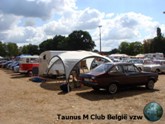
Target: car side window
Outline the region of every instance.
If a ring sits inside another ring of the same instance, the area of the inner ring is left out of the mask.
[[[117,68],[120,73],[123,73],[123,70],[121,66],[119,65],[118,64]]]
[[[124,65],[123,67],[125,72],[128,73],[135,72],[139,72],[139,70],[133,65]]]
[[[110,71],[110,73],[123,73],[122,67],[120,66],[114,66]]]
[[[118,71],[117,67],[115,66],[108,72],[113,73],[117,73]]]
[[[29,63],[29,59],[27,57],[26,62],[27,63]]]

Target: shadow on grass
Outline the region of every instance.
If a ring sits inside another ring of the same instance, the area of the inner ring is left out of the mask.
[[[45,83],[41,83],[40,86],[41,88],[52,91],[60,91],[60,84],[62,83],[54,83],[50,82],[52,83],[48,82],[43,82]]]
[[[30,79],[29,75],[25,74],[17,73],[13,73],[12,75],[11,73],[11,77],[12,79],[23,78],[28,78],[29,77]]]
[[[106,90],[95,91],[93,90],[85,92],[77,93],[76,94],[81,97],[88,100],[93,101],[113,99],[118,99],[126,97],[130,97],[143,94],[147,93],[151,93],[159,91],[158,89],[150,90],[148,90],[144,87],[130,87],[128,88],[124,88],[120,89],[117,93],[112,95],[113,94],[109,94]]]
[[[61,93],[60,85],[66,82],[65,80],[61,81],[49,79],[47,81],[40,84],[40,87],[47,90],[54,91],[58,91],[59,89],[59,94],[58,92],[59,95],[63,94],[67,94],[62,92]],[[74,91],[72,92],[77,91],[83,91],[91,88],[87,87],[84,86],[82,87],[75,88],[71,87],[71,92]]]

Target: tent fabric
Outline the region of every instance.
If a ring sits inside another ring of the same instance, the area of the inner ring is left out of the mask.
[[[47,74],[48,72],[49,74],[49,70],[56,64],[56,61],[57,63],[60,59],[62,63],[63,63],[65,75],[66,75],[66,80],[68,81],[70,74],[72,70],[81,60],[89,58],[93,58],[97,57],[105,59],[110,62],[111,62],[113,61],[109,58],[93,52],[85,51],[67,51],[63,53],[62,53],[53,57],[56,59],[51,59],[53,60],[51,61],[49,66]],[[90,59],[90,64],[92,61],[92,59]],[[53,61],[54,60],[54,63]],[[89,67],[89,64],[88,65]]]

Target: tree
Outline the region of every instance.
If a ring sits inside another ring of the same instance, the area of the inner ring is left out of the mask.
[[[24,45],[22,48],[21,53],[24,54],[37,55],[39,54],[38,46],[36,45],[28,44],[30,45]]]
[[[119,48],[120,53],[127,54],[131,53],[130,52],[129,48],[130,44],[131,43],[129,43],[125,41],[120,44],[118,50]]]
[[[141,42],[132,42],[131,44],[130,42],[129,48],[129,52],[130,50],[129,55],[136,55],[140,53],[143,53],[143,46]]]
[[[18,47],[16,43],[12,43],[10,42],[6,44],[6,50],[7,56],[12,57],[13,56],[17,56],[19,52],[18,49]]]
[[[39,46],[40,52],[42,52],[48,50],[66,50],[67,49],[66,40],[65,36],[57,35],[52,39],[48,39],[42,42]]]
[[[67,42],[66,44],[67,41],[65,36],[57,35],[53,38],[52,46],[54,46],[53,49],[56,50],[67,50]]]
[[[51,47],[53,40],[54,39],[48,39],[44,41],[40,44],[39,45],[40,52],[42,52],[48,50],[52,50],[52,45]]]
[[[29,44],[28,47],[28,51],[29,49],[28,53],[32,55],[38,55],[39,53],[39,47],[36,45]]]
[[[165,39],[162,34],[161,31],[161,30],[158,26],[157,31],[157,35],[153,40],[151,43],[151,52],[161,52],[165,54]]]
[[[143,52],[146,53],[150,53],[152,50],[151,51],[152,47],[151,49],[151,44],[153,41],[153,39],[147,39],[149,40],[144,40],[143,43]]]
[[[161,30],[158,26],[157,28],[157,38],[162,38],[162,35]]]
[[[119,45],[119,49],[117,49],[121,52],[119,53],[130,55],[136,55],[140,53],[143,53],[143,44],[141,42],[136,41],[136,42],[127,43],[129,42],[123,42]]]
[[[0,56],[4,56],[2,57],[6,56],[5,44],[3,44],[0,40]]]
[[[109,52],[109,54],[113,54],[121,52],[118,50],[120,49],[115,48],[113,49]]]
[[[81,31],[81,30],[79,31],[74,31],[67,37],[59,35],[56,35],[53,39],[49,39],[42,42],[39,46],[40,52],[42,52],[48,50],[93,50],[93,49],[95,45],[94,41],[92,41],[92,39],[89,33],[85,31]]]
[[[95,46],[95,44],[91,37],[89,33],[85,31],[81,31],[82,30],[78,31],[73,31],[68,37],[67,44],[68,50],[88,50],[90,51],[91,49],[92,51]]]

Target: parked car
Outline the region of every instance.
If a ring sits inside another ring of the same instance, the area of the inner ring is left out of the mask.
[[[1,69],[2,65],[8,60],[0,60],[0,67]]]
[[[144,65],[144,71],[152,72],[161,73],[165,73],[165,60],[154,60],[152,64]]]
[[[131,59],[127,61],[130,63],[132,63],[136,66],[141,70],[143,70],[143,68],[144,60],[142,59]]]
[[[130,86],[145,85],[147,89],[153,90],[155,82],[158,80],[158,75],[157,73],[147,72],[140,71],[134,64],[130,63],[104,63],[106,64],[102,64],[89,72],[90,73],[82,74],[80,76],[80,82],[85,85],[91,87],[95,90],[99,90],[101,88],[107,89],[110,94],[115,94],[118,90],[119,87],[124,86]]]
[[[15,73],[19,73],[19,65],[14,67],[14,71]]]
[[[14,61],[10,67],[11,70],[14,70],[14,67],[19,65],[19,62],[18,61]]]
[[[2,64],[2,68],[6,68],[8,65],[8,64],[12,63],[11,59],[10,61],[6,61],[6,62]]]

